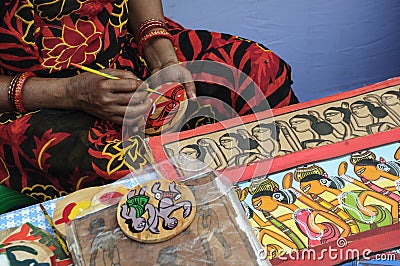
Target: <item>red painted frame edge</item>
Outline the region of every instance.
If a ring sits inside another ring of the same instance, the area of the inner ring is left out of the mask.
[[[400,128],[394,129],[366,136],[356,138],[319,147],[295,152],[282,156],[257,162],[253,164],[245,166],[239,166],[227,169],[224,171],[224,175],[233,180],[241,182],[253,178],[254,176],[258,176],[275,173],[281,171],[305,164],[322,161],[350,154],[354,152],[376,147],[387,144],[398,142],[400,141]],[[240,179],[234,178],[239,174],[241,174]],[[265,169],[270,166],[269,170],[266,174]]]

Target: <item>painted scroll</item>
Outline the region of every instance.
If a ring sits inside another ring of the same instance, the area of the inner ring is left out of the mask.
[[[368,255],[379,251],[392,249],[399,246],[397,239],[400,235],[399,213],[400,195],[400,128],[326,146],[294,153],[274,159],[269,175],[263,170],[266,161],[243,168],[230,169],[224,173],[229,176],[245,173],[235,187],[239,198],[251,224],[255,230],[259,241],[274,265],[289,263],[289,258],[283,255],[307,249],[317,249],[316,257],[308,264],[319,263],[325,260],[330,264],[356,258],[366,250],[370,251]],[[358,249],[351,254],[346,253],[348,257],[338,256],[332,261],[330,257],[321,255],[329,246],[340,252],[341,248]],[[291,265],[301,262],[290,260]],[[346,243],[345,247],[339,244]]]
[[[179,154],[184,154],[202,161],[207,165],[215,169],[220,170],[233,166],[244,165],[294,152],[322,146],[376,133],[400,127],[400,77],[322,99],[265,112],[234,119],[211,125],[207,125],[190,131],[149,138],[148,143],[152,151],[155,161],[161,161]]]

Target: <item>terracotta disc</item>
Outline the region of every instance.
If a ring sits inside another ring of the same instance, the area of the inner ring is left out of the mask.
[[[106,186],[100,191],[95,195],[93,196],[92,201],[92,208],[97,209],[101,209],[99,208],[117,204],[118,204],[121,199],[129,190],[129,189],[121,185],[117,186],[110,185]]]
[[[69,258],[67,254],[66,255],[64,251],[57,239],[47,231],[41,228],[35,226],[29,223],[25,223],[11,232],[10,231],[5,238],[1,240],[1,244],[5,245],[5,244],[18,242],[21,241],[35,242],[41,244],[43,244],[51,250],[54,254],[57,260],[64,260]]]
[[[184,115],[188,105],[187,101],[187,97],[185,89],[181,84],[175,82],[173,83],[166,83],[155,89],[157,91],[165,95],[165,96],[160,95],[156,93],[151,93],[150,97],[153,101],[153,107],[148,116],[145,125],[142,125],[142,130],[144,130],[147,135],[158,135],[180,124],[180,122]]]
[[[56,259],[54,254],[49,248],[42,244],[37,242],[31,241],[26,241],[16,241],[7,243],[3,245],[0,249],[0,254],[5,255],[9,261],[10,265],[35,265],[39,264],[44,265],[56,265]]]
[[[56,206],[55,210],[53,214],[53,221],[55,226],[57,230],[61,235],[65,237],[66,232],[65,225],[68,222],[78,215],[83,211],[87,209],[91,206],[91,202],[94,195],[95,195],[103,189],[102,187],[91,187],[85,189],[79,190],[66,196],[62,199],[56,201]]]
[[[190,189],[186,186],[180,183],[160,178],[160,179],[149,181],[137,186],[128,192],[121,200],[118,206],[117,213],[117,217],[118,223],[125,235],[139,242],[152,243],[165,241],[177,235],[186,229],[191,223],[195,217],[196,209],[195,199]]]

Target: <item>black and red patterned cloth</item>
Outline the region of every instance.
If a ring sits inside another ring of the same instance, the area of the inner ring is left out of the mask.
[[[42,200],[58,197],[85,187],[100,185],[114,181],[128,174],[131,169],[139,169],[149,163],[149,155],[144,147],[144,140],[138,136],[132,136],[123,143],[121,139],[121,126],[101,120],[79,111],[41,109],[25,114],[13,112],[0,113],[0,184]],[[76,75],[78,71],[70,67],[70,62],[97,69],[110,67],[129,70],[143,80],[150,76],[150,72],[146,66],[144,59],[139,55],[135,41],[127,29],[128,13],[126,0],[2,0],[0,7],[0,75],[13,75],[30,70],[40,77],[65,77]],[[296,103],[297,99],[291,88],[291,67],[275,54],[261,44],[227,34],[187,29],[167,18],[168,31],[172,34],[178,58],[181,62],[197,60],[209,60],[229,65],[244,72],[260,87],[265,98],[261,99],[252,92],[254,86],[241,87],[239,92],[251,96],[245,100],[231,93],[226,87],[196,81],[197,96],[204,95],[219,99],[232,106],[239,115],[245,115],[253,111],[245,101],[252,102],[255,107],[266,99],[271,107],[276,108]],[[205,120],[193,119],[185,125],[185,130],[217,120],[232,118],[228,112],[224,113],[223,106],[215,104],[207,106],[192,106],[190,113],[196,113],[200,109],[208,110],[209,117]]]

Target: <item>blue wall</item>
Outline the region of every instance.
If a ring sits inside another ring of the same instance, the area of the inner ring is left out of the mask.
[[[292,66],[294,83],[293,87],[301,101],[319,98],[380,81],[400,75],[400,0],[258,0],[163,0],[165,14],[188,28],[203,29],[229,33],[257,41],[262,43],[282,57]]]

